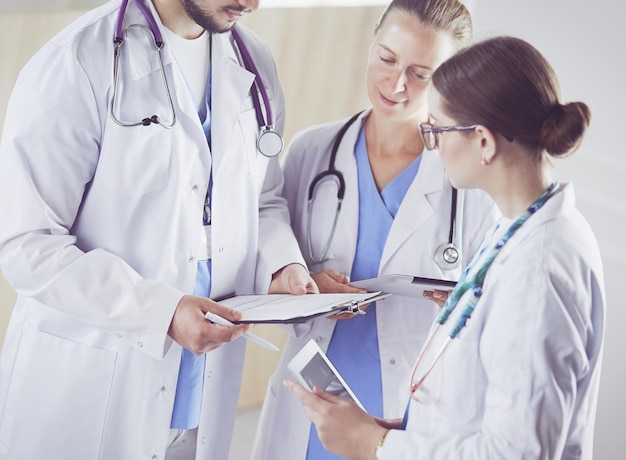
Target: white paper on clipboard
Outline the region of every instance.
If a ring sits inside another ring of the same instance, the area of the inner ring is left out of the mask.
[[[369,291],[379,291],[396,295],[423,298],[423,291],[431,291],[436,290],[451,291],[455,286],[457,281],[420,277],[409,275],[397,274],[393,274],[349,283],[353,286],[363,288]]]
[[[346,312],[358,313],[361,306],[389,296],[389,293],[373,292],[366,293],[332,293],[297,295],[286,294],[240,295],[218,300],[220,304],[242,313],[242,318],[234,323],[300,323],[319,316],[326,316]]]

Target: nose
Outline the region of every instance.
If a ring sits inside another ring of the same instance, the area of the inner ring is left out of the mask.
[[[249,11],[253,11],[257,10],[259,6],[260,0],[239,0],[238,3]]]
[[[396,94],[405,91],[406,87],[406,75],[404,71],[399,71],[397,75],[395,77],[395,81],[393,85],[393,93]]]

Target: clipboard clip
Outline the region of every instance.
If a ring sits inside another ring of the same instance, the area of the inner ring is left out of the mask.
[[[345,306],[347,312],[349,312],[356,315],[365,315],[366,311],[365,310],[361,310],[360,307],[362,303],[357,301],[352,301],[354,302],[351,302]]]

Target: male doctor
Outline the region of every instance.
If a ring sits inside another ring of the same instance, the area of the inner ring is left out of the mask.
[[[256,144],[259,128],[250,94],[254,75],[243,67],[231,30],[239,18],[258,8],[258,0],[142,0],[164,38],[163,67],[139,0],[129,0],[122,25],[125,40],[119,62],[116,100],[114,105],[114,32],[121,0],[114,0],[84,15],[47,43],[22,70],[10,99],[0,149],[0,269],[18,294],[0,358],[0,459],[223,459],[227,458],[237,404],[245,344],[241,336],[248,326],[220,327],[203,319],[208,310],[233,322],[239,316],[211,300],[236,293],[317,293],[289,226],[288,213],[280,193],[282,178],[277,160],[259,154]],[[237,26],[266,86],[278,132],[284,125],[284,101],[275,65],[268,47],[252,32]],[[137,121],[156,114],[158,123],[125,127],[117,123]]]

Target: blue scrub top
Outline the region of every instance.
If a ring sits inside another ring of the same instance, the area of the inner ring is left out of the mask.
[[[404,196],[416,176],[421,160],[421,154],[412,162],[379,193],[370,167],[363,126],[360,132],[355,148],[358,176],[359,198],[359,221],[356,251],[351,273],[351,280],[355,281],[377,277],[381,258],[390,229]],[[370,415],[379,417],[383,417],[382,384],[376,318],[376,303],[367,307],[367,314],[358,316],[352,319],[337,322],[327,353],[329,358]],[[325,450],[319,440],[315,426],[311,423],[307,460],[341,459]]]
[[[197,428],[199,424],[203,385],[204,381],[203,377],[205,365],[205,355],[197,356],[184,347],[182,352],[171,423],[170,428],[175,429],[190,429]],[[211,260],[198,261],[195,285],[193,295],[209,298],[211,287]],[[209,72],[205,94],[205,100],[198,113],[209,147],[211,146],[211,112],[210,108],[211,100],[211,72]],[[209,181],[206,206],[210,205],[211,199],[212,177]],[[203,225],[207,225],[208,216],[205,210]]]

